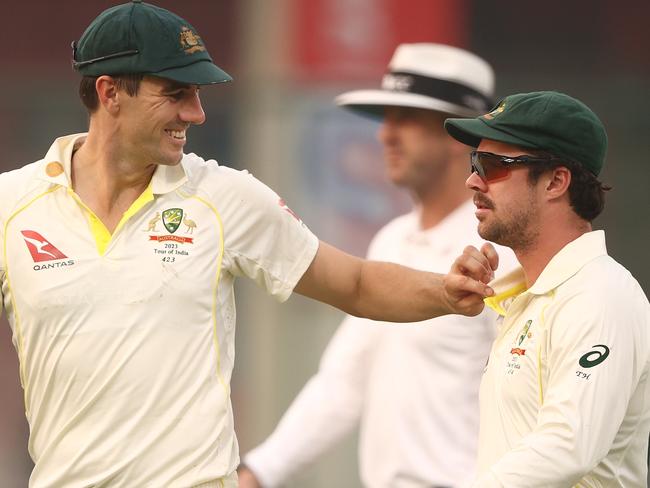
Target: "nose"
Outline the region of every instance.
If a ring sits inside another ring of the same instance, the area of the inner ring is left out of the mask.
[[[483,179],[476,172],[472,172],[468,178],[466,179],[465,186],[472,191],[476,191],[484,193],[487,192],[487,185]]]
[[[388,145],[393,138],[395,133],[394,129],[395,125],[394,123],[388,115],[386,115],[379,128],[377,131],[377,138],[382,145]]]
[[[196,125],[200,125],[204,123],[206,118],[201,102],[198,90],[196,90],[192,96],[187,97],[180,113],[180,117],[183,122],[187,122]]]

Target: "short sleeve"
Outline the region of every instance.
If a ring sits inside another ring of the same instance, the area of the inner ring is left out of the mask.
[[[227,191],[215,198],[222,214],[224,233],[224,265],[235,276],[245,276],[252,279],[269,293],[280,301],[286,300],[299,280],[312,262],[318,248],[318,239],[276,193],[247,172],[227,169],[229,183]]]

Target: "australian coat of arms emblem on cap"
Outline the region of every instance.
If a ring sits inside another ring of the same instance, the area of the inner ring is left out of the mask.
[[[483,118],[488,119],[492,119],[504,111],[506,106],[505,102],[501,102],[495,109],[488,113],[484,115],[483,114]]]
[[[199,36],[189,28],[185,26],[183,26],[180,33],[180,42],[183,49],[187,54],[192,54],[196,52],[205,51],[205,47],[204,47],[200,36]]]

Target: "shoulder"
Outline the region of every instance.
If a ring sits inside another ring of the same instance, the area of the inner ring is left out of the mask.
[[[570,296],[578,294],[588,294],[593,297],[594,301],[598,300],[598,303],[593,303],[596,308],[605,303],[616,302],[627,303],[631,300],[643,298],[647,304],[647,300],[638,282],[628,270],[609,255],[602,255],[586,263],[577,273],[558,288],[558,292]]]
[[[0,213],[4,219],[13,212],[15,208],[19,207],[21,203],[27,201],[30,197],[48,189],[52,185],[46,181],[38,178],[39,172],[43,170],[43,166],[42,161],[37,161],[17,169],[6,172],[0,174]]]
[[[276,192],[256,178],[246,170],[239,170],[220,165],[214,160],[205,160],[193,154],[184,156],[183,163],[188,180],[182,190],[201,198],[211,206],[219,215],[227,231],[237,227],[240,231],[256,226],[260,229],[266,229],[272,227],[272,223],[283,222],[288,218],[306,228],[297,215],[287,206],[285,202]]]
[[[239,170],[220,165],[214,160],[206,160],[192,153],[184,156],[182,163],[188,178],[188,187],[205,196],[222,199],[228,195],[235,194],[242,198],[255,195],[259,192],[273,192],[270,188],[261,182],[246,170]]]
[[[647,330],[650,326],[650,305],[640,285],[628,270],[608,255],[602,255],[588,262],[572,277],[556,288],[552,307],[554,315],[567,317],[574,328],[579,323],[590,323],[598,329],[607,330],[616,335],[640,334],[647,338]]]

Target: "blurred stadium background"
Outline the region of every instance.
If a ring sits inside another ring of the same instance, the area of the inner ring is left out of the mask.
[[[275,189],[320,237],[352,253],[363,254],[372,234],[389,218],[408,209],[408,200],[384,182],[380,150],[375,141],[376,122],[367,122],[333,106],[332,97],[348,89],[376,86],[396,45],[402,42],[439,41],[471,49],[488,60],[497,70],[497,94],[557,88],[583,100],[599,114],[609,131],[610,147],[603,179],[614,187],[596,227],[607,229],[609,252],[633,272],[648,294],[650,279],[647,251],[650,240],[649,116],[650,112],[650,32],[647,27],[650,2],[637,2],[627,7],[613,0],[588,0],[535,2],[459,0],[183,0],[158,0],[155,4],[176,11],[198,29],[215,61],[235,77],[233,84],[204,88],[202,96],[208,118],[206,124],[191,131],[187,149],[236,168],[246,168]],[[76,95],[78,77],[70,67],[70,43],[101,10],[117,3],[104,0],[3,2],[0,43],[3,47],[0,80],[0,170],[8,170],[41,158],[56,136],[86,130],[86,115]],[[232,392],[242,453],[264,439],[309,376],[315,371],[320,353],[341,318],[341,313],[297,296],[280,306],[247,283],[239,284],[237,362]],[[10,329],[4,320],[0,324],[0,393],[3,399],[0,420],[0,487],[26,487],[30,466],[26,447],[27,429]],[[360,487],[356,469],[355,441],[351,439],[293,482],[290,487]]]

